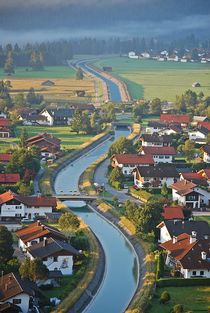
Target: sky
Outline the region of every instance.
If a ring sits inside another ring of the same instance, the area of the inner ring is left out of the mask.
[[[164,37],[188,35],[194,33],[205,38],[210,37],[210,0],[0,0],[0,41],[3,43],[10,41],[14,42],[38,41],[49,39],[88,37],[128,37],[132,36],[145,37]]]

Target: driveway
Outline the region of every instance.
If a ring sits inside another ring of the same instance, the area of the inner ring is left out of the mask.
[[[120,202],[124,202],[128,200],[129,200],[138,204],[142,203],[139,200],[132,197],[127,194],[127,190],[124,190],[120,191],[113,188],[109,185],[107,177],[107,171],[109,163],[110,162],[109,159],[107,159],[101,163],[97,168],[94,175],[94,182],[99,184],[100,185],[104,186],[105,190],[110,193],[111,193],[113,198],[113,196],[117,197]]]

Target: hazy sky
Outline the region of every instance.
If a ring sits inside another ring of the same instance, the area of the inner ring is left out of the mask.
[[[0,0],[0,42],[27,40],[50,39],[91,36],[91,37],[110,36],[137,36],[144,37],[178,35],[196,33],[204,37],[210,37],[210,0]]]

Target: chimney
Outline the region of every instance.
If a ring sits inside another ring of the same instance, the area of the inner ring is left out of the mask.
[[[202,260],[206,260],[207,258],[207,253],[203,251],[202,250],[201,255]]]
[[[43,240],[43,246],[45,247],[47,243],[47,237],[44,237]]]
[[[196,243],[197,232],[196,231],[192,231],[192,233],[190,237],[190,244],[194,243],[195,241]]]
[[[177,237],[175,236],[173,236],[172,241],[173,244],[177,243]]]

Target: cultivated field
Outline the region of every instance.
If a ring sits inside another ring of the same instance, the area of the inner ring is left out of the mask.
[[[151,99],[158,97],[163,100],[167,100],[174,101],[176,96],[182,94],[188,89],[192,89],[198,93],[202,91],[205,96],[210,96],[210,63],[206,64],[196,63],[184,63],[168,61],[169,62],[161,62],[153,60],[141,60],[129,59],[126,57],[113,57],[99,60],[95,63],[97,67],[110,66],[113,68],[113,74],[119,76],[127,83],[130,94],[134,99],[138,99],[142,97],[146,99]],[[196,81],[201,83],[201,88],[192,88],[191,84]]]

